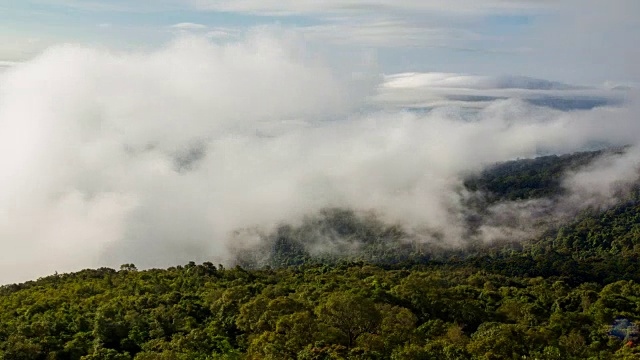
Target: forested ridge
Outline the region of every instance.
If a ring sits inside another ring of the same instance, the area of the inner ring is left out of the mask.
[[[364,215],[345,209],[327,209],[297,225],[281,225],[274,233],[263,234],[263,246],[256,251],[238,252],[237,266],[226,269],[221,265],[192,263],[167,269],[137,270],[134,264],[125,264],[118,271],[106,268],[54,275],[21,284],[0,287],[0,359],[458,359],[639,359],[640,355],[638,322],[640,318],[640,191],[632,188],[618,204],[606,209],[587,209],[570,221],[516,246],[498,245],[468,249],[441,249],[410,242],[400,226],[384,223],[372,214]],[[464,183],[469,190],[487,192],[486,205],[503,200],[522,200],[562,195],[561,178],[565,171],[579,169],[601,155],[602,151],[515,161],[497,165]]]
[[[518,200],[560,195],[564,190],[561,186],[561,179],[566,172],[577,170],[589,164],[602,155],[621,154],[625,148],[613,148],[611,149],[560,155],[551,155],[539,157],[532,159],[521,159],[495,164],[489,167],[480,174],[469,176],[465,182],[465,187],[473,191],[482,190],[489,195],[490,202],[495,202],[501,200]]]

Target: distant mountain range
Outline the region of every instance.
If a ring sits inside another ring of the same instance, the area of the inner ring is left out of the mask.
[[[562,111],[583,110],[604,106],[617,106],[625,102],[625,92],[632,91],[633,87],[621,85],[613,87],[609,86],[593,87],[568,84],[560,82],[523,76],[506,75],[502,76],[487,76],[446,73],[412,73],[387,74],[376,98],[380,103],[412,109],[418,108],[423,109],[454,104],[458,106],[477,108],[481,108],[496,100],[519,99],[535,106],[546,107]]]
[[[538,90],[569,90],[584,89],[587,87],[571,85],[560,82],[546,80],[523,76],[517,76],[507,75],[494,77],[490,76],[467,75],[451,73],[399,73],[401,74],[388,75],[384,86],[394,88],[414,88],[421,87],[444,88],[477,89],[515,89]]]

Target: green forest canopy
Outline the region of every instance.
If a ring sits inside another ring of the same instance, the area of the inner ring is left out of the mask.
[[[488,248],[483,251],[431,253],[427,247],[418,249],[401,241],[403,229],[345,209],[328,209],[299,226],[282,226],[274,234],[267,234],[263,256],[239,253],[239,266],[229,269],[208,263],[138,271],[133,264],[124,264],[119,271],[106,268],[54,275],[25,283],[0,287],[0,359],[444,359],[640,359],[638,323],[640,319],[640,201],[637,190],[620,203],[604,211],[586,211],[570,222],[518,247]],[[466,182],[468,189],[490,192],[489,201],[522,199],[560,195],[559,180],[566,169],[583,166],[598,156],[596,152],[503,163]],[[361,245],[344,257],[334,255],[352,249],[348,243],[336,252],[315,257],[304,242],[320,230]]]

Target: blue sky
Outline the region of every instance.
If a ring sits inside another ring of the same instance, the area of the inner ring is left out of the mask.
[[[134,1],[112,0],[0,0],[0,61],[22,61],[34,56],[47,47],[59,43],[70,42],[124,49],[153,48],[187,32],[210,37],[214,41],[232,41],[254,26],[274,25],[299,31],[313,44],[320,44],[346,56],[355,52],[373,53],[384,72],[433,71],[475,73],[491,75],[512,74],[535,76],[582,83],[594,83],[608,81],[638,81],[638,72],[628,68],[635,67],[634,62],[625,59],[637,59],[638,51],[633,49],[640,29],[636,14],[640,13],[640,2],[633,0],[616,0],[605,2],[597,0],[487,0],[482,2],[473,0],[328,0],[320,2],[309,0],[288,1],[266,0],[140,0]]]

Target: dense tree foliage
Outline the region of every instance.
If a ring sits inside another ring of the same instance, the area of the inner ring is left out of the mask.
[[[0,359],[86,359],[174,360],[189,359],[470,359],[640,359],[639,337],[640,307],[640,190],[631,192],[624,201],[606,210],[588,209],[574,220],[518,247],[495,247],[473,252],[454,252],[434,254],[435,250],[410,242],[400,227],[381,223],[375,216],[359,215],[349,210],[329,209],[294,226],[284,225],[265,237],[260,252],[238,252],[239,266],[229,269],[208,263],[139,271],[134,264],[123,264],[118,271],[107,268],[54,275],[26,283],[0,286]],[[509,171],[493,170],[466,185],[490,192],[493,199],[522,199],[559,193],[559,174],[568,168],[584,165],[599,154],[590,153],[561,157],[549,157],[504,165]]]
[[[611,149],[562,155],[555,155],[511,161],[494,165],[479,174],[470,175],[464,183],[465,190],[469,195],[460,199],[465,203],[460,205],[467,208],[467,237],[456,242],[468,244],[464,252],[458,252],[436,242],[424,242],[421,237],[406,233],[401,226],[382,222],[374,212],[362,213],[350,209],[332,208],[325,209],[317,214],[306,216],[299,225],[281,224],[274,232],[264,233],[251,229],[240,231],[236,234],[240,239],[243,235],[262,239],[257,246],[236,249],[236,264],[246,268],[277,267],[315,263],[330,264],[342,261],[361,261],[383,264],[408,262],[412,263],[447,258],[452,255],[465,256],[488,250],[481,243],[481,249],[476,249],[474,231],[489,214],[488,207],[497,202],[523,201],[540,198],[556,198],[566,193],[561,181],[568,172],[576,171],[605,156],[614,157],[624,153],[624,148]],[[638,218],[631,216],[636,210],[637,196],[631,195],[626,202],[608,212],[619,213],[627,209],[626,213],[617,215],[614,233],[600,233],[600,237],[616,238],[614,247],[622,249],[629,246],[636,233],[631,231],[623,239],[619,234],[629,229]],[[567,238],[574,227],[584,238],[586,231],[593,235],[586,247],[593,250],[606,244],[595,238],[598,229],[589,227],[588,219],[600,216],[597,210],[582,214],[583,225],[569,224],[559,236]],[[435,231],[427,236],[437,239],[439,234]],[[607,217],[603,222],[610,223]]]
[[[602,156],[615,156],[623,153],[625,148],[611,148],[611,149],[587,152],[583,152],[561,155],[552,155],[539,157],[532,159],[522,159],[499,163],[489,167],[480,174],[470,176],[466,179],[464,184],[466,188],[472,191],[481,191],[488,195],[489,202],[495,202],[505,200],[518,200],[556,196],[562,194],[565,190],[562,186],[562,180],[565,174],[570,171],[576,171]]]
[[[260,245],[237,251],[236,264],[249,268],[259,268],[265,266],[277,267],[316,263],[335,263],[339,261],[362,261],[384,263],[394,263],[411,260],[423,259],[435,249],[429,249],[427,244],[421,245],[411,241],[409,237],[400,226],[384,224],[374,213],[359,214],[350,209],[328,208],[313,216],[308,216],[298,226],[282,225],[270,234],[257,234],[261,237]]]
[[[609,283],[619,280],[631,280],[640,282],[640,195],[640,188],[636,187],[621,203],[604,210],[586,210],[571,222],[549,231],[538,239],[523,243],[523,249],[519,251],[508,249],[490,249],[479,255],[469,257],[456,263],[468,265],[510,276],[560,276],[573,284],[589,281],[601,283]]]
[[[587,282],[571,285],[558,276],[544,277],[507,276],[467,266],[417,265],[400,269],[390,269],[359,263],[332,266],[314,265],[264,270],[222,269],[207,263],[198,266],[192,263],[182,267],[147,271],[99,269],[52,276],[24,284],[3,287],[0,297],[0,359],[13,359],[525,359],[630,359],[640,357],[640,349],[635,347],[640,319],[640,285],[633,281],[621,280],[606,284]]]

